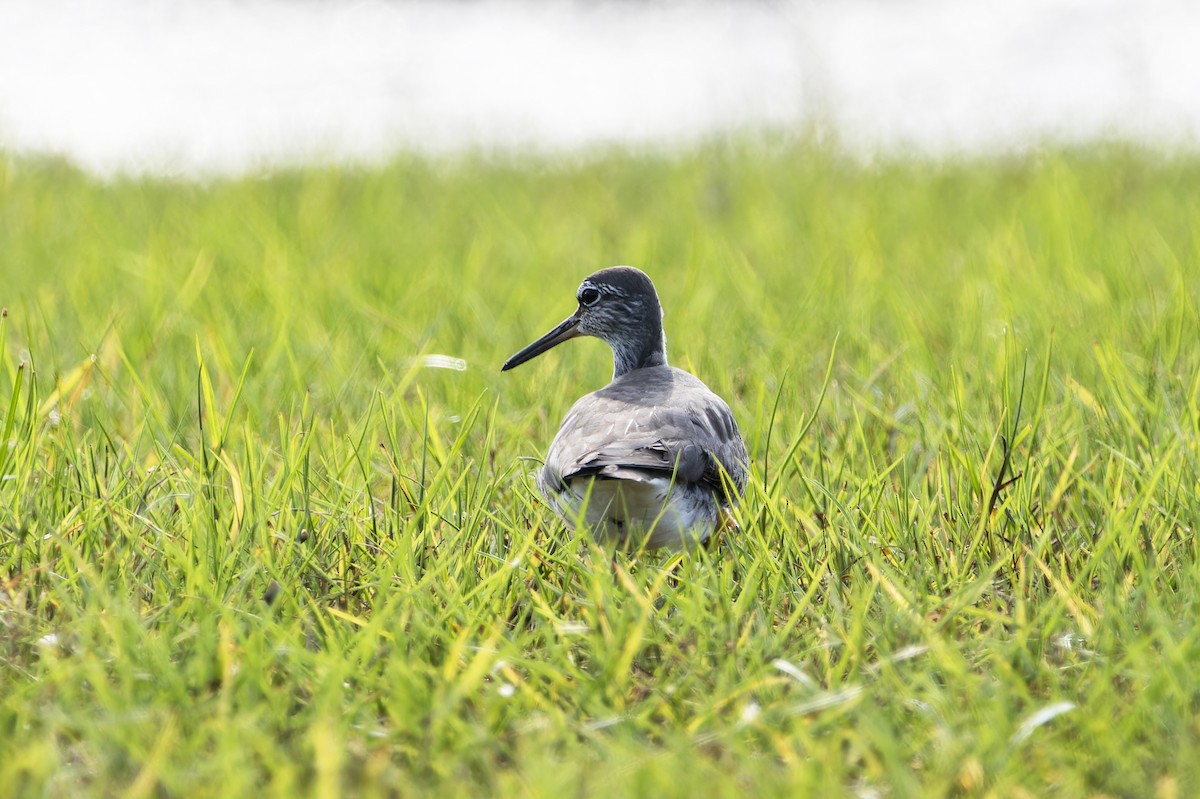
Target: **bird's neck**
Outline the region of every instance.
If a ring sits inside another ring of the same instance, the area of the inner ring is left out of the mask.
[[[666,353],[665,336],[661,327],[639,340],[627,340],[610,342],[614,358],[614,380],[634,370],[643,368],[668,365]]]

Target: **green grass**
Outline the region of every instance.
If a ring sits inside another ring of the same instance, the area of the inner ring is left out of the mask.
[[[1200,789],[1200,248],[1200,156],[1155,154],[1113,146],[954,162],[883,159],[866,165],[802,140],[713,144],[672,157],[613,153],[578,162],[401,159],[377,169],[316,168],[210,182],[89,178],[58,162],[3,157],[0,165],[0,525],[0,784],[12,796],[660,795],[1185,797]],[[571,311],[574,287],[595,267],[637,264],[654,276],[665,304],[670,356],[730,401],[755,463],[737,534],[709,553],[610,558],[555,520],[536,497],[531,472],[571,401],[607,381],[612,359],[599,341],[574,342],[502,376],[500,362]],[[464,359],[465,371],[424,367],[432,353]]]

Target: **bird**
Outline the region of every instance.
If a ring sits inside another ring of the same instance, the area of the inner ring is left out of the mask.
[[[730,508],[745,491],[749,460],[742,436],[728,404],[694,375],[668,364],[661,303],[652,281],[642,270],[629,266],[616,266],[598,270],[583,280],[575,294],[577,308],[567,319],[508,359],[500,369],[506,372],[575,337],[592,336],[607,342],[613,353],[613,379],[608,385],[577,400],[566,415],[535,478],[539,491],[553,510],[568,523],[584,522],[598,543],[624,549],[688,550],[705,543],[716,530],[731,524]]]

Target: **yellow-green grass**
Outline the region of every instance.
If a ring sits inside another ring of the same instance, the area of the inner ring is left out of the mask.
[[[0,784],[10,796],[439,795],[1188,796],[1200,791],[1200,263],[1200,156],[1102,146],[975,160],[853,159],[809,141],[760,140],[711,144],[673,156],[610,153],[571,162],[537,158],[400,159],[379,168],[314,167],[231,180],[95,179],[51,160],[0,158],[0,595]],[[599,341],[572,342],[509,374],[499,363],[572,310],[573,289],[595,267],[638,264],[655,278],[666,309],[669,355],[731,402],[753,457],[753,481],[738,512],[741,530],[708,552],[611,557],[556,520],[537,499],[530,475],[570,402],[607,381],[612,359]],[[465,371],[427,366],[434,353],[465,360]]]

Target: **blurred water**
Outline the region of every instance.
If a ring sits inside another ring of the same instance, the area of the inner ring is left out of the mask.
[[[726,3],[440,2],[341,2],[309,0],[0,0],[0,148],[61,153],[95,171],[227,172],[311,158],[373,160],[403,148],[440,152],[464,147],[570,149],[608,143],[667,145],[741,127],[819,128],[858,150],[909,148],[934,153],[1020,148],[1040,141],[1118,136],[1139,141],[1194,144],[1200,130],[1200,4],[1190,0],[803,0]]]

